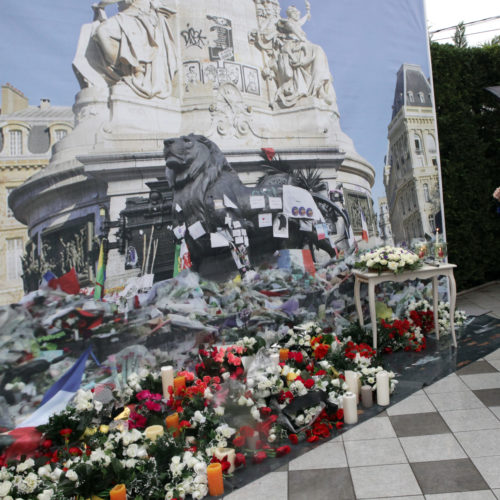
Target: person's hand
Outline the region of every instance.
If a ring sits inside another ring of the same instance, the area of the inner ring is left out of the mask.
[[[493,195],[493,196],[496,200],[500,202],[500,187],[497,187],[494,192]]]

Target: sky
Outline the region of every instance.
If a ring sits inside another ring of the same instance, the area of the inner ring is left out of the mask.
[[[427,21],[422,0],[311,0],[312,19],[303,27],[309,39],[323,47],[328,57],[339,107],[341,128],[353,139],[357,151],[373,165],[377,173],[376,185],[372,191],[374,200],[384,195],[381,174],[387,147],[387,127],[390,121],[397,72],[402,63],[420,64],[426,76],[430,76],[427,41],[427,23],[433,29],[446,28],[462,21],[474,21],[499,14],[498,0],[477,0],[473,2],[452,0],[427,0]],[[49,98],[54,105],[72,105],[79,88],[71,67],[81,25],[92,21],[91,0],[0,0],[0,85],[9,82],[27,95],[31,104],[38,105],[41,98]],[[283,12],[292,2],[305,13],[305,0],[281,1]],[[485,22],[466,29],[468,34],[490,28]],[[493,23],[499,30],[482,35],[487,41],[500,32],[500,20]],[[485,41],[480,35],[471,35],[469,44],[473,45]],[[453,35],[453,30],[434,35],[435,39]]]

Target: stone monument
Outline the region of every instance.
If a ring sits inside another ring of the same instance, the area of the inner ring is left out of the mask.
[[[17,218],[28,225],[31,238],[41,248],[44,237],[72,224],[77,231],[92,218],[96,236],[105,218],[116,220],[128,197],[149,193],[148,184],[164,177],[163,144],[164,139],[193,133],[206,136],[218,145],[245,185],[255,185],[261,173],[261,148],[271,148],[294,167],[316,167],[332,189],[341,182],[345,193],[350,190],[368,199],[375,175],[373,167],[357,153],[351,140],[341,129],[333,82],[325,50],[307,39],[307,21],[315,11],[306,0],[304,15],[295,7],[291,7],[282,15],[279,0],[121,0],[103,0],[92,6],[94,21],[82,27],[72,65],[81,88],[74,100],[75,130],[56,144],[49,166],[26,182],[11,195],[10,202]],[[124,272],[124,258],[113,249],[109,255],[108,273],[109,283],[119,282]],[[108,18],[105,8],[116,3],[119,11]]]

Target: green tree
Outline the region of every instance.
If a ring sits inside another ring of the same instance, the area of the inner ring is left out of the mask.
[[[500,278],[500,216],[497,212],[497,204],[491,195],[500,182],[500,101],[484,88],[500,84],[500,46],[461,48],[448,44],[432,43],[431,47],[433,74],[441,158],[445,219],[450,261],[457,264],[457,281],[459,288],[463,289]]]
[[[466,48],[468,45],[465,33],[466,29],[464,23],[465,22],[460,22],[457,26],[453,37],[453,41],[456,47],[461,48]]]

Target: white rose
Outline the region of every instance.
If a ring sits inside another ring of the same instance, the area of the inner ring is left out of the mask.
[[[137,455],[139,446],[135,443],[129,445],[126,451],[127,456],[131,458],[135,458]]]
[[[0,497],[4,497],[7,496],[11,489],[12,485],[13,484],[9,481],[2,481],[4,482],[0,483]]]
[[[52,489],[47,489],[45,490],[37,496],[37,500],[52,500],[52,499],[54,495],[54,490]]]
[[[223,406],[219,406],[215,408],[214,411],[216,415],[220,416],[224,415],[225,409]]]
[[[71,469],[66,472],[66,477],[70,480],[75,482],[78,480],[78,476],[76,472],[73,470]]]

